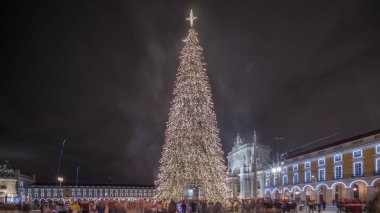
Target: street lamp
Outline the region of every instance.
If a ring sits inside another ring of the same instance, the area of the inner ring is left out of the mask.
[[[63,177],[58,177],[57,180],[58,180],[60,185],[59,196],[59,200],[61,200],[62,185],[63,179],[64,181]]]
[[[271,173],[281,172],[281,167],[273,167],[271,171],[273,172]]]

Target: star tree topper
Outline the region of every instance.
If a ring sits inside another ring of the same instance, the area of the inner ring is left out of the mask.
[[[193,23],[195,19],[196,19],[198,18],[193,16],[193,12],[191,9],[190,14],[190,16],[185,20],[189,20],[191,28],[192,26],[193,28]]]

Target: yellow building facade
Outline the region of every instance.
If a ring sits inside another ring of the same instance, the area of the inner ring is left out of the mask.
[[[363,201],[367,201],[373,199],[376,194],[380,193],[380,130],[378,130],[316,148],[310,151],[289,156],[281,162],[278,162],[275,166],[269,167],[262,171],[263,197],[269,197],[277,199],[286,199],[300,201],[301,199],[306,202],[312,200],[319,202],[324,201],[329,204],[340,199],[359,199]]]

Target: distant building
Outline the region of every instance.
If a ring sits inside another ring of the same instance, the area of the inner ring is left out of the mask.
[[[131,200],[150,199],[154,198],[155,194],[155,189],[153,186],[139,185],[107,185],[85,184],[76,186],[74,185],[64,185],[60,186],[55,184],[34,184],[26,188],[27,193],[26,198],[31,201],[35,202],[48,201],[46,200],[56,201],[61,199],[74,201],[72,200],[97,200],[101,199],[108,200]]]
[[[20,198],[21,198],[25,197],[25,187],[27,187],[35,183],[35,176],[30,176],[22,175],[18,169],[12,169],[8,161],[4,161],[6,162],[0,166],[0,203],[18,203]]]
[[[259,146],[257,152],[259,155],[259,162],[257,166],[257,174],[258,186],[257,195],[260,197],[270,197],[274,199],[304,200],[305,201],[314,200],[317,202],[324,201],[331,205],[332,200],[360,198],[363,201],[368,201],[374,198],[376,194],[380,194],[380,130],[376,130],[368,133],[339,141],[307,151],[290,154],[282,161],[274,162],[264,158],[270,156],[270,148],[263,146]],[[238,135],[235,141],[234,147],[227,157],[228,163],[228,180],[231,191],[230,198],[239,199],[253,198],[252,190],[253,184],[253,169],[252,158],[254,152],[252,143],[245,143],[243,139]]]
[[[276,165],[279,169],[268,167],[262,171],[263,174],[264,192],[263,196],[275,198],[297,200],[301,199],[305,201],[314,200],[318,202],[323,201],[330,204],[333,200],[346,199],[354,199],[358,198],[365,201],[373,199],[375,195],[380,193],[380,130],[376,130],[368,133],[332,143],[306,152],[290,155],[283,162]]]
[[[246,143],[244,139],[238,134],[237,134],[232,151],[228,153],[227,157],[228,167],[227,171],[228,177],[227,179],[230,190],[230,198],[239,199],[243,199],[250,198],[254,197],[254,189],[253,191],[254,183],[254,174],[253,153],[254,155],[253,143]],[[262,195],[262,185],[261,171],[267,160],[270,155],[271,151],[269,146],[257,144],[258,151],[257,176],[257,195]]]

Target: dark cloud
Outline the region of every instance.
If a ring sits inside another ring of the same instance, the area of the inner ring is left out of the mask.
[[[1,41],[2,65],[0,75],[0,138],[1,144],[0,159],[9,159],[14,166],[29,174],[36,173],[39,180],[46,182],[55,181],[58,157],[63,139],[67,138],[62,161],[62,173],[69,182],[75,182],[76,166],[80,167],[80,182],[106,183],[109,178],[114,183],[151,184],[157,170],[175,75],[179,61],[178,57],[188,28],[185,17],[191,7],[197,16],[196,26],[204,52],[211,82],[218,122],[225,152],[230,151],[236,133],[240,132],[248,141],[252,139],[253,128],[257,130],[260,142],[284,149],[290,149],[336,132],[341,134],[318,144],[321,144],[380,128],[380,102],[378,96],[380,78],[379,17],[379,3],[375,1],[292,1],[239,2],[153,1],[149,4],[136,1],[112,1],[55,2],[47,1],[16,3],[2,6],[3,22]],[[286,140],[273,140],[281,136]]]

